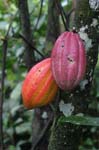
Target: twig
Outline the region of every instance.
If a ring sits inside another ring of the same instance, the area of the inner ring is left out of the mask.
[[[64,11],[63,7],[62,7],[60,2],[57,0],[56,0],[56,4],[60,12],[63,23],[66,30],[66,31],[70,30],[68,28],[67,22],[66,18],[67,20],[66,13]]]
[[[70,17],[73,12],[75,9],[76,8],[72,8],[66,15],[67,25],[69,29],[70,20]]]
[[[13,21],[17,14],[18,14],[18,9],[15,14],[11,17],[11,19],[7,32],[5,36],[5,39],[7,39],[9,35],[10,30],[12,26]]]
[[[25,42],[27,43],[30,48],[34,50],[43,58],[45,58],[43,54],[37,50],[38,49],[34,47],[22,34],[19,34],[19,35],[24,41]]]
[[[68,12],[67,16],[69,16],[70,18],[70,16],[75,10],[75,8],[73,8]]]
[[[47,123],[41,133],[38,137],[38,139],[36,141],[34,145],[33,144],[31,150],[35,150],[35,149],[40,142],[44,136],[47,130],[52,122],[53,118],[53,115],[51,115]]]
[[[66,23],[65,18],[64,20],[64,16],[61,5],[59,1],[56,1],[56,4],[60,12],[63,23],[66,30],[67,30]]]
[[[74,8],[69,11],[71,12],[66,13],[61,5],[62,4],[58,1],[60,0],[56,0],[57,8],[58,6],[62,19],[63,23],[65,27],[66,31],[69,31],[69,22],[71,13],[75,10]]]
[[[43,1],[44,0],[41,0],[41,4],[39,13],[38,18],[33,30],[36,30],[40,19],[42,13]]]

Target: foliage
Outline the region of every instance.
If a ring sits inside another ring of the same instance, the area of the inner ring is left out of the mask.
[[[26,68],[23,55],[24,55],[24,48],[22,40],[19,36],[20,30],[20,23],[18,10],[17,5],[15,1],[3,1],[4,0],[0,1],[0,40],[1,38],[0,47],[1,51],[3,48],[2,44],[3,44],[2,38],[3,40],[8,30],[10,23],[12,22],[9,34],[8,42],[7,57],[6,67],[5,80],[5,95],[3,111],[3,118],[4,138],[4,142],[6,146],[9,150],[15,150],[13,149],[19,150],[23,148],[24,150],[24,146],[27,142],[28,148],[31,144],[31,130],[32,132],[31,124],[33,115],[33,111],[29,111],[24,108],[22,104],[21,97],[21,88],[22,82],[25,76],[27,71]],[[46,25],[46,21],[47,6],[45,2],[43,9],[42,15],[39,21],[37,28],[33,34],[35,40],[35,44],[40,51],[43,50],[44,46],[45,36],[45,31],[44,29]],[[28,2],[31,21],[32,30],[34,28],[38,18],[38,10],[40,9],[40,5],[37,0],[29,0]],[[0,53],[0,68],[3,66],[2,65],[2,50]],[[36,54],[36,59],[39,60],[39,56],[40,55]],[[0,74],[1,74],[2,70],[0,69]],[[1,76],[0,75],[0,78],[1,81]]]
[[[93,117],[83,116],[79,116],[79,114],[78,114],[74,116],[72,115],[68,117],[62,117],[59,119],[59,123],[66,122],[74,124],[79,125],[92,126],[99,127],[99,118],[97,117]]]

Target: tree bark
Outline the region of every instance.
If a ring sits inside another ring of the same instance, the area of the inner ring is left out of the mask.
[[[89,81],[88,82],[83,90],[82,90],[80,86],[79,86],[69,93],[66,93],[65,96],[67,98],[62,97],[65,103],[72,103],[75,109],[74,110],[74,114],[82,113],[87,114],[88,114],[88,104],[92,98],[91,94],[90,93],[92,85],[92,81],[95,67],[97,61],[98,51],[98,32],[97,25],[95,26],[91,23],[93,23],[93,18],[98,19],[98,12],[92,11],[89,6],[88,0],[76,0],[72,1],[74,2],[76,8],[74,14],[74,18],[73,27],[74,25],[79,32],[81,28],[84,27],[86,28],[85,32],[91,40],[92,42],[92,47],[91,45],[88,51],[87,49],[87,68],[85,80]],[[48,150],[77,150],[79,145],[81,136],[83,133],[82,127],[78,125],[74,125],[70,123],[66,123],[60,124],[58,123],[58,119],[62,116],[64,116],[59,111],[56,113],[55,120],[51,133],[51,135],[49,143]]]
[[[31,28],[30,22],[29,13],[28,7],[27,0],[18,0],[18,4],[20,15],[20,19],[21,23],[22,33],[24,37],[27,41],[29,41],[29,44],[30,42],[32,46],[33,44],[33,40]],[[28,43],[24,42],[25,48],[25,52],[24,57],[26,65],[28,69],[29,70],[33,65],[35,61],[34,54],[34,50],[32,49],[31,48],[28,44]]]
[[[45,48],[46,52],[49,51],[47,52],[51,51],[53,45],[60,33],[59,17],[59,14],[58,9],[56,4],[56,0],[48,0],[48,13],[47,28],[46,39],[46,43]]]

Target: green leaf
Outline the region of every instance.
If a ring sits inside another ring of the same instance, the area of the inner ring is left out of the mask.
[[[95,126],[99,127],[99,117],[95,117],[81,116],[73,116],[65,117],[66,116],[62,117],[59,119],[59,123],[65,123],[66,122],[78,125],[84,125],[91,126]]]

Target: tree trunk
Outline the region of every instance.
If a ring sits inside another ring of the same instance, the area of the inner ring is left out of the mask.
[[[45,51],[47,52],[51,51],[53,45],[60,33],[59,18],[59,14],[58,9],[56,4],[56,0],[48,0],[48,14],[47,27],[46,40]]]
[[[89,6],[88,0],[74,0],[73,2],[75,7],[74,18],[73,26],[75,26],[78,31],[84,30],[83,34],[86,35],[88,35],[88,38],[84,41],[88,40],[86,43],[85,41],[87,52],[87,67],[86,76],[84,80],[88,81],[83,90],[82,90],[80,86],[79,85],[76,89],[69,93],[66,93],[65,96],[67,98],[62,97],[65,103],[72,103],[72,104],[74,107],[74,114],[82,113],[87,114],[88,114],[88,104],[92,98],[92,96],[90,93],[92,85],[92,81],[95,67],[97,61],[98,51],[98,28],[96,23],[95,25],[95,20],[97,23],[98,16],[98,12],[92,11]],[[64,116],[58,110],[55,117],[55,123],[54,121],[53,127],[51,131],[51,135],[49,143],[48,150],[77,150],[79,145],[81,136],[83,133],[82,127],[79,125],[74,125],[70,123],[64,123],[60,124],[58,123],[58,119],[62,116]],[[88,46],[88,41],[89,43],[92,42]]]
[[[21,23],[22,33],[25,39],[30,43],[31,43],[32,46],[33,44],[33,40],[31,28],[29,14],[27,0],[18,0],[18,4],[20,15],[20,19]],[[25,42],[27,41],[24,41],[25,49],[24,59],[27,67],[28,69],[29,70],[33,65],[35,61],[34,54],[34,50],[32,49],[31,48],[28,43]]]

